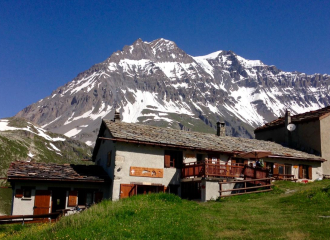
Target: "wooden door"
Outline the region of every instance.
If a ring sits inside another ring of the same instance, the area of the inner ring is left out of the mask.
[[[121,198],[126,198],[131,196],[136,195],[136,185],[134,184],[121,184],[120,187],[120,198],[123,199]]]
[[[46,214],[50,213],[50,203],[51,191],[47,190],[36,190],[34,208],[34,215]]]

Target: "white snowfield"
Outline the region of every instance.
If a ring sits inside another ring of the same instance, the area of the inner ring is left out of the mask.
[[[47,136],[47,131],[41,128],[34,126],[30,123],[29,124],[31,125],[24,128],[19,128],[8,126],[9,122],[9,120],[7,119],[0,119],[0,131],[8,131],[21,130],[30,132],[44,138],[45,139],[49,141],[55,142],[58,141],[64,141],[67,139],[58,137],[57,138],[53,138],[48,135]],[[34,132],[31,128],[32,125],[37,131],[38,132]]]

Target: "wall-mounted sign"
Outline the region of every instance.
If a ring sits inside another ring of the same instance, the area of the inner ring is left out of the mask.
[[[145,177],[159,178],[163,178],[163,169],[155,168],[136,167],[131,166],[133,167],[130,167],[130,176]]]

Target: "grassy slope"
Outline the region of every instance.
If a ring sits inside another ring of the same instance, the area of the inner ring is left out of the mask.
[[[35,134],[22,130],[16,130],[14,131],[0,131],[0,177],[5,177],[10,163],[17,160],[28,160],[29,158],[27,154],[30,152],[36,156],[32,157],[34,161],[39,162],[66,163],[83,164],[87,163],[80,160],[82,159],[91,157],[91,150],[92,148],[78,141],[72,140],[62,135],[47,132],[47,135],[54,138],[58,137],[67,139],[64,141],[51,142]],[[11,204],[11,189],[0,189],[0,213],[5,214],[10,214]],[[31,131],[38,132],[32,125],[28,124],[25,120],[16,118],[9,118],[10,126],[20,128],[25,128],[30,125]],[[55,152],[50,145],[50,142],[59,149],[61,150],[61,156]],[[4,182],[0,180],[0,186],[10,186]]]
[[[138,196],[116,202],[105,201],[80,214],[63,218],[56,224],[33,225],[23,227],[19,225],[13,226],[0,226],[0,237],[11,239],[61,239],[65,238],[76,239],[330,239],[330,218],[319,216],[330,216],[330,179],[318,182],[306,184],[278,182],[274,192],[247,195],[228,198],[215,202],[200,203],[184,200],[172,195],[163,194]],[[287,190],[294,190],[294,193]]]

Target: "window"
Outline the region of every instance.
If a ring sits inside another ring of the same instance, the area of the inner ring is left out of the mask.
[[[23,198],[31,198],[32,187],[24,187],[22,188],[24,191]]]
[[[243,164],[244,166],[245,160],[240,158],[237,158],[235,159],[237,164]]]
[[[31,195],[32,189],[35,187],[27,186],[23,186],[22,189],[17,189],[16,192],[16,197],[27,199],[31,199],[31,197],[32,193]]]
[[[292,165],[286,164],[285,164],[284,168],[285,167],[284,171],[286,175],[291,175],[292,173]]]
[[[78,191],[78,205],[86,205],[84,206],[91,205],[93,202],[93,192],[95,192],[91,189],[92,190],[86,189],[77,189]]]
[[[208,154],[208,157],[209,163],[215,164],[219,163],[220,157],[219,159],[219,154]]]
[[[292,173],[292,165],[286,164],[279,164],[275,163],[274,174],[287,175],[291,175]]]
[[[203,155],[201,154],[196,154],[197,163],[202,163],[203,161]]]
[[[175,151],[165,150],[164,157],[164,167],[167,168],[181,168],[183,160],[183,152],[181,151]]]
[[[299,165],[299,179],[312,179],[312,166],[306,165]]]
[[[111,163],[112,151],[110,151],[109,153],[108,151],[107,158],[107,167],[110,167]]]

